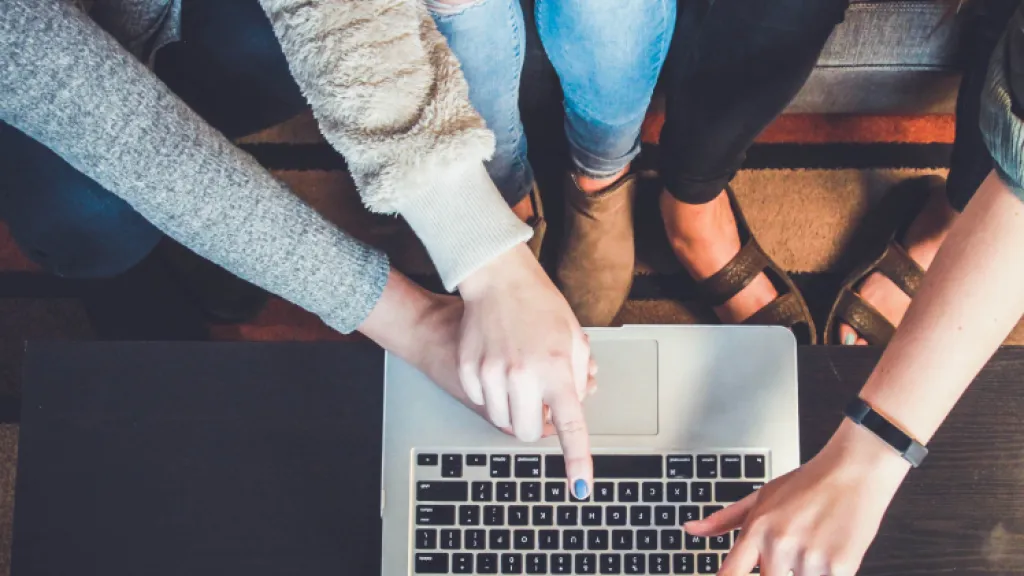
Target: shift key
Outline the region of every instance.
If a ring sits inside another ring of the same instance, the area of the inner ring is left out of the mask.
[[[663,457],[659,455],[593,455],[594,478],[619,479],[661,479],[663,475]],[[566,478],[566,473],[563,455],[546,455],[545,460],[545,476],[549,478]]]
[[[434,506],[426,505],[418,505],[416,509],[416,524],[426,526],[451,526],[455,525],[456,513],[456,507],[453,505],[438,505]]]
[[[764,482],[736,482],[720,481],[715,483],[715,501],[723,503],[737,502],[764,486]]]
[[[422,481],[417,483],[417,501],[424,502],[464,502],[468,501],[468,483],[464,481]]]

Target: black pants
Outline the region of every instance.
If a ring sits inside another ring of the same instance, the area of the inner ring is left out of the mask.
[[[805,83],[834,27],[842,21],[849,0],[687,0],[681,3],[674,39],[663,74],[667,95],[666,121],[661,138],[662,159],[660,171],[668,190],[680,201],[693,204],[706,203],[718,195],[743,163],[746,151],[760,132],[782,111]]]
[[[963,75],[958,94],[956,113],[956,131],[947,186],[947,196],[952,208],[962,211],[994,166],[993,161],[984,143],[979,124],[981,97],[992,53],[1003,34],[1014,11],[1020,4],[1020,0],[984,0],[970,3],[962,15],[961,64]]]

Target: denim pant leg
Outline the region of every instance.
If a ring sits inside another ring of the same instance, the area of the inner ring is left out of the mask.
[[[162,234],[126,203],[75,169],[49,149],[12,127],[0,122],[0,218],[6,222],[14,239],[26,256],[49,272],[60,276],[80,278],[93,278],[114,276],[131,268],[149,254],[161,238]]]
[[[520,114],[519,101],[520,82],[526,47],[522,7],[519,0],[483,0],[457,5],[448,4],[440,0],[427,0],[427,4],[441,33],[458,59],[469,87],[469,99],[496,137],[496,153],[486,165],[489,174],[508,204],[513,207],[526,196],[534,182],[534,175],[527,157],[527,142]]]
[[[639,0],[628,2],[617,0],[537,0],[535,11],[538,31],[547,54],[559,76],[563,90],[566,116],[566,130],[573,162],[580,173],[596,179],[614,175],[630,163],[640,150],[640,130],[672,39],[676,16],[676,0]]]
[[[666,66],[667,107],[665,124],[661,138],[661,174],[667,188],[680,201],[695,204],[704,203],[716,198],[742,164],[746,151],[760,132],[781,112],[803,85],[816,63],[823,47],[834,27],[842,21],[849,0],[692,0],[685,3],[679,17],[673,47]]]
[[[280,123],[300,113],[307,108],[306,101],[290,72],[289,66],[269,21],[258,0],[183,0],[181,41],[164,47],[156,57],[156,74],[184,101],[212,126],[231,138],[247,135]]]

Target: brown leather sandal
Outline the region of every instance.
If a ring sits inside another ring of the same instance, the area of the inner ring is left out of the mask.
[[[902,215],[900,221],[891,234],[879,256],[853,270],[846,278],[827,318],[824,334],[824,345],[838,344],[838,327],[841,322],[849,325],[872,346],[886,346],[897,328],[857,292],[859,285],[870,275],[877,272],[883,274],[903,292],[913,299],[926,273],[899,242],[927,201],[927,194],[919,194],[911,199],[910,206]],[[938,177],[924,177],[904,184],[919,185],[927,192],[934,186],[945,186],[945,181]]]
[[[781,325],[793,330],[800,344],[816,344],[817,336],[812,316],[801,293],[786,272],[773,261],[761,248],[752,234],[731,188],[727,186],[726,190],[735,216],[742,246],[739,252],[718,272],[698,284],[698,289],[704,301],[712,306],[721,306],[751,283],[763,271],[780,295],[744,321],[744,325]]]

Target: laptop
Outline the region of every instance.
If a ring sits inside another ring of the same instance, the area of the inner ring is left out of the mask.
[[[595,481],[587,501],[577,501],[569,490],[557,437],[527,445],[498,431],[486,421],[445,394],[409,365],[391,355],[386,358],[382,490],[382,575],[391,576],[426,574],[715,574],[737,534],[705,539],[684,533],[681,523],[711,514],[799,466],[796,342],[790,331],[777,327],[697,326],[626,326],[588,330],[594,356],[600,367],[597,392],[586,400],[585,408],[594,457]]]

